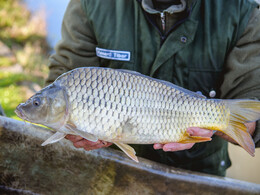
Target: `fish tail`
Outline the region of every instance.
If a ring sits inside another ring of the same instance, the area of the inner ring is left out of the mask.
[[[224,100],[230,111],[230,118],[229,123],[227,129],[222,131],[222,132],[226,134],[232,138],[241,146],[252,156],[254,156],[255,150],[255,145],[253,140],[247,128],[244,123],[256,121],[260,119],[260,101],[254,100]]]

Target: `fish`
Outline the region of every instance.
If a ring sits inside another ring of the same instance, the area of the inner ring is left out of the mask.
[[[198,127],[221,132],[232,138],[251,155],[254,156],[255,146],[253,140],[244,123],[256,121],[260,119],[260,101],[248,99],[208,99],[204,96],[200,94],[178,86],[169,82],[150,77],[134,71],[121,69],[116,69],[97,67],[80,67],[67,72],[61,75],[52,83],[35,94],[24,103],[19,104],[15,111],[18,116],[24,120],[34,123],[44,125],[56,131],[56,132],[42,144],[43,146],[57,142],[62,139],[68,134],[78,135],[93,142],[100,140],[114,143],[133,160],[138,162],[135,150],[128,144],[147,144],[160,143],[162,144],[174,142],[183,143],[195,143],[208,141],[212,138],[196,136],[191,136],[185,131],[190,127]]]

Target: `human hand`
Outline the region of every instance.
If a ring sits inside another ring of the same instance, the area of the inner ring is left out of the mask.
[[[181,143],[173,143],[161,144],[157,143],[153,146],[155,150],[159,149],[163,149],[163,151],[167,152],[169,151],[173,151],[171,152],[185,150],[192,148],[195,143],[189,143],[185,144]],[[213,134],[214,134],[212,130],[209,130],[196,127],[191,127],[187,129],[187,133],[191,136],[209,137],[209,138],[213,136]]]
[[[83,148],[88,151],[101,148],[106,147],[110,147],[108,146],[112,145],[112,143],[100,140],[99,140],[96,142],[92,142],[81,137],[76,135],[72,135],[68,134],[65,138],[71,141],[76,148]]]

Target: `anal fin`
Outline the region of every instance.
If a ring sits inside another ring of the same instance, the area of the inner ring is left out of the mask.
[[[41,144],[41,146],[43,146],[57,142],[64,138],[66,135],[65,133],[57,132],[54,134]]]
[[[135,155],[136,153],[134,149],[130,146],[127,144],[126,144],[119,142],[114,142],[114,144],[115,144],[128,156],[133,160],[136,162],[139,162],[137,156]]]

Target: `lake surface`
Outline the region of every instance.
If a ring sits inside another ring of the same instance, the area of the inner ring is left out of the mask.
[[[28,8],[32,13],[36,12],[42,9],[44,9],[46,13],[47,31],[47,40],[53,50],[54,47],[61,38],[61,29],[63,16],[67,6],[69,2],[69,0],[24,0],[24,1]]]

